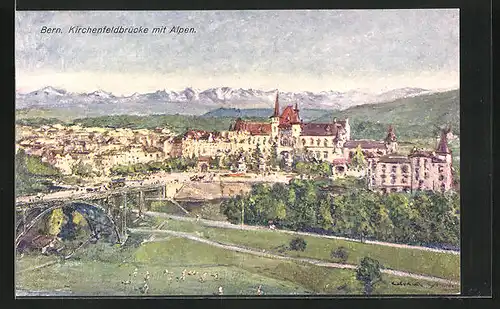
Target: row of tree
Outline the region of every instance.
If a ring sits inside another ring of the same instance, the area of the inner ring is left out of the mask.
[[[49,164],[45,162],[42,162],[41,157],[28,155],[23,149],[19,149],[15,155],[15,192],[16,196],[48,191],[54,179],[60,177],[61,175],[60,171]]]
[[[361,239],[376,239],[384,241],[414,244],[435,244],[459,246],[459,195],[452,192],[443,193],[419,192],[412,194],[394,193],[382,194],[363,189],[354,189],[338,194],[333,194],[314,181],[293,179],[289,185],[277,183],[272,186],[264,184],[256,184],[250,193],[234,197],[223,202],[220,211],[233,223],[240,223],[243,219],[245,224],[266,225],[272,220],[282,228],[288,229],[326,233]]]
[[[196,157],[188,158],[181,157],[183,158],[169,158],[165,160],[160,162],[140,163],[129,165],[119,165],[112,168],[111,171],[112,175],[119,176],[124,176],[136,174],[143,174],[149,172],[156,172],[160,171],[171,172],[175,172],[186,171],[193,168],[197,167],[198,160]]]

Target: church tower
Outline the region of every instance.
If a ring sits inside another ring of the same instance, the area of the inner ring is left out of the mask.
[[[299,112],[298,103],[295,103],[293,111],[294,112],[293,114],[290,122],[292,130],[292,137],[296,140],[298,141],[301,133],[301,121],[299,116]]]
[[[450,132],[451,132],[451,128],[447,128],[442,130],[441,132],[441,136],[439,141],[435,152],[437,156],[443,159],[448,163],[452,163],[452,161],[451,150],[449,149],[447,137]]]
[[[397,138],[394,132],[392,125],[390,125],[388,129],[388,133],[386,138],[384,140],[389,154],[394,153],[396,153],[397,149]]]
[[[269,118],[271,118],[271,128],[272,126],[271,136],[273,139],[278,136],[279,132],[279,128],[280,116],[279,111],[280,113],[279,102],[279,91],[277,91],[276,96],[275,102],[273,115]]]

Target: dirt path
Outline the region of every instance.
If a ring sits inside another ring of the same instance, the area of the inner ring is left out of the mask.
[[[297,258],[273,254],[237,246],[230,244],[226,244],[205,239],[189,233],[166,230],[159,230],[147,229],[131,228],[130,231],[137,233],[145,233],[149,234],[154,233],[166,234],[184,238],[203,243],[228,250],[245,253],[270,258],[309,263],[315,265],[325,267],[345,269],[356,269],[356,265],[325,262],[324,261],[306,258]],[[424,280],[449,285],[459,285],[459,282],[436,277],[422,275],[388,269],[382,269],[381,272],[383,273],[401,277],[406,277],[420,280]]]
[[[460,251],[444,250],[425,247],[400,244],[386,242],[365,240],[363,243],[399,248],[420,250],[432,252],[460,255]],[[271,231],[270,229],[263,227],[243,225],[236,225],[228,222],[203,219],[198,220],[206,226],[233,229],[248,230]],[[355,239],[343,237],[317,234],[314,233],[298,232],[286,230],[278,230],[271,230],[277,232],[298,235],[341,240],[357,242],[361,242],[359,239]],[[195,222],[195,218],[172,215],[164,213],[147,211],[145,214],[153,216],[169,218],[174,220]]]

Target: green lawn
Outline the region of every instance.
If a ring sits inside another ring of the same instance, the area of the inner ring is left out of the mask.
[[[150,271],[150,295],[210,295],[215,292],[219,286],[223,287],[226,295],[255,294],[256,288],[260,284],[265,294],[362,294],[362,287],[355,279],[355,273],[351,270],[332,269],[321,267],[265,258],[226,250],[180,238],[167,238],[166,240],[144,244],[136,248],[132,247],[121,251],[117,247],[95,245],[78,258],[36,270],[17,273],[16,284],[18,288],[30,290],[69,290],[78,295],[140,295],[139,288],[142,284],[145,272]],[[441,285],[431,286],[424,281],[410,280],[383,275],[383,281],[375,286],[374,294],[449,294],[458,293],[458,288]],[[18,263],[34,266],[42,261],[37,257],[26,255]],[[187,275],[185,281],[177,280],[183,269],[194,270],[198,273],[193,276]],[[206,282],[199,282],[199,274],[207,273]],[[130,276],[135,267],[139,270],[137,277]],[[131,285],[125,285],[120,282],[133,278]],[[407,285],[393,285],[403,280]],[[218,273],[218,280],[210,275]],[[169,274],[162,273],[168,268]]]
[[[428,275],[459,281],[460,275],[460,255],[433,252],[411,249],[406,249],[333,239],[304,236],[308,246],[304,252],[289,251],[285,254],[296,257],[305,257],[331,261],[335,261],[329,256],[332,250],[342,246],[347,248],[349,255],[347,263],[357,265],[363,257],[367,256],[380,261],[384,267],[402,271]],[[179,231],[203,233],[203,236],[212,240],[240,245],[253,248],[262,249],[278,253],[278,247],[289,244],[290,240],[297,236],[288,234],[270,231],[247,231],[232,229],[215,228],[203,226],[199,223],[170,220],[162,228]]]

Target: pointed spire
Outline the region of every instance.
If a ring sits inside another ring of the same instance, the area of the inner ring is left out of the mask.
[[[451,129],[449,127],[445,129],[442,129],[441,133],[441,137],[437,147],[436,149],[436,153],[442,153],[447,154],[451,153],[450,149],[449,148],[447,138],[447,134],[450,133]]]
[[[279,117],[279,90],[277,90],[275,102],[273,117]]]
[[[298,111],[299,110],[298,107],[298,103],[296,100],[294,107],[294,111]]]
[[[388,130],[387,136],[385,140],[385,141],[389,143],[392,142],[396,142],[397,140],[397,138],[394,132],[394,129],[392,125],[389,125]]]

